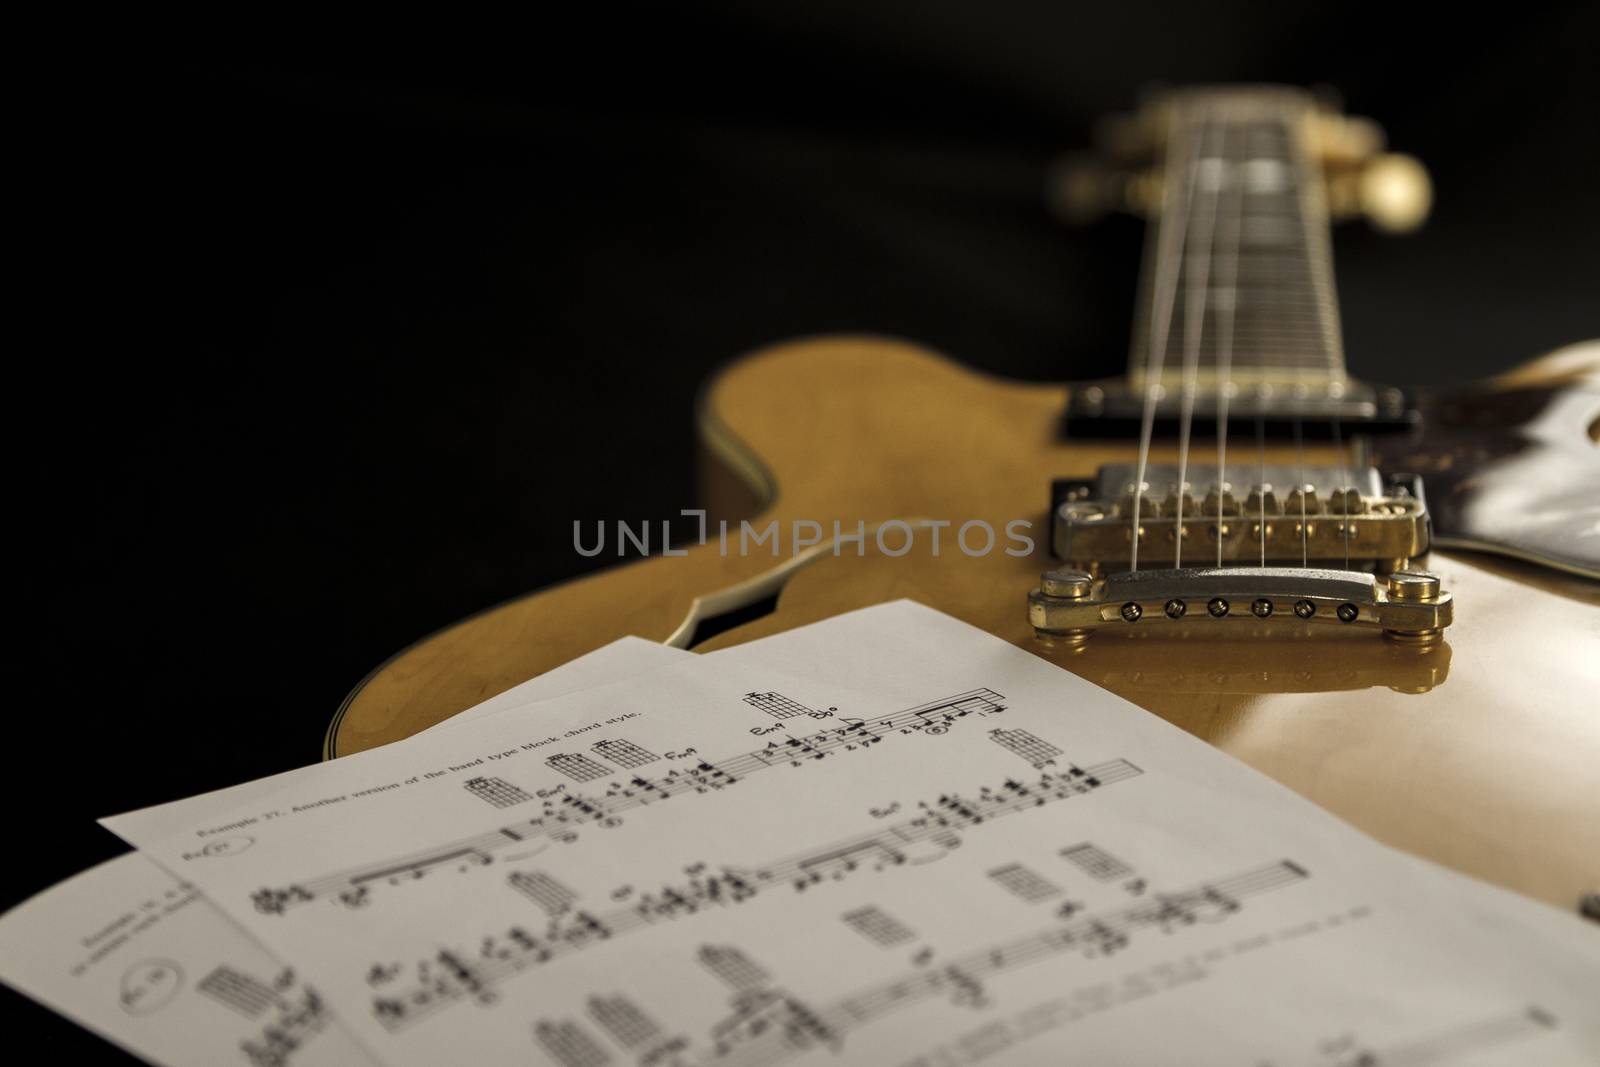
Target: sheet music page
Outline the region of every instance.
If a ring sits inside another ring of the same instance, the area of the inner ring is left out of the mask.
[[[1058,1062],[1253,1064],[1448,1063],[1472,1048],[1471,1063],[1593,1063],[1600,1044],[1592,992],[1600,978],[1600,940],[1584,926],[1497,905],[1493,894],[1382,847],[1280,786],[1148,713],[1008,644],[916,604],[899,601],[545,703],[537,716],[497,716],[279,778],[270,794],[214,795],[106,820],[107,825],[189,880],[310,976],[366,1044],[389,1063],[689,1064]]]
[[[156,1063],[205,1067],[231,1062],[262,1066],[375,1063],[343,1027],[315,989],[191,887],[142,854],[129,854],[99,865],[41,893],[0,917],[0,980],[133,1053]],[[631,637],[619,640],[498,695],[425,732],[492,715],[534,709],[539,701],[614,680],[642,675],[660,666],[689,658],[692,654]],[[246,801],[281,780],[276,776],[232,790],[234,801]]]
[[[236,1064],[311,1067],[376,1063],[336,1021],[328,1004],[300,977],[209,904],[200,894],[139,853],[130,853],[81,873],[0,916],[0,980],[148,1061],[180,1067]]]

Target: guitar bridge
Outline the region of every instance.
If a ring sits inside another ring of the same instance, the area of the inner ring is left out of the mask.
[[[1415,644],[1434,644],[1453,619],[1453,601],[1435,576],[1425,571],[1403,570],[1383,577],[1356,571],[1286,567],[1204,567],[1125,572],[1098,578],[1078,569],[1045,572],[1039,587],[1028,593],[1028,615],[1037,635],[1081,647],[1096,630],[1112,627],[1224,626],[1239,620],[1376,628],[1392,639]]]
[[[1249,487],[1217,483],[1215,466],[1193,466],[1186,472],[1189,480],[1180,496],[1176,466],[1150,465],[1138,504],[1140,552],[1144,559],[1172,558],[1181,536],[1183,557],[1224,563],[1307,566],[1336,564],[1387,573],[1405,569],[1430,548],[1431,525],[1420,478],[1405,474],[1382,476],[1372,467],[1345,472],[1333,467],[1274,465],[1253,470]],[[1136,468],[1122,464],[1104,466],[1096,479],[1060,478],[1052,486],[1052,549],[1071,568],[1095,572],[1131,565]]]

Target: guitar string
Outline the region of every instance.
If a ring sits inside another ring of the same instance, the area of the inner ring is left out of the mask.
[[[1152,316],[1146,359],[1146,384],[1142,415],[1139,455],[1132,513],[1130,572],[1137,572],[1142,501],[1148,470],[1149,449],[1153,433],[1156,401],[1161,393],[1160,376],[1164,360],[1177,286],[1176,272],[1179,267],[1187,228],[1187,211],[1193,191],[1194,167],[1189,168],[1185,185],[1181,195],[1171,180],[1174,159],[1178,159],[1179,133],[1183,126],[1179,109],[1176,104],[1171,115],[1164,173],[1166,184],[1157,248],[1156,274],[1153,286]],[[1191,139],[1198,138],[1199,130],[1190,132]],[[1170,246],[1166,249],[1159,248],[1162,243]]]
[[[1263,415],[1258,414],[1255,420],[1260,473],[1259,477],[1260,495],[1259,502],[1260,512],[1259,523],[1260,545],[1260,566],[1266,567],[1266,493],[1268,489],[1266,478],[1265,424]]]
[[[1300,529],[1302,544],[1302,568],[1308,568],[1307,486],[1305,482],[1304,463],[1303,434],[1301,419],[1298,413],[1293,420],[1294,440],[1296,456],[1296,467],[1297,489],[1300,505]]]
[[[1177,510],[1174,522],[1174,569],[1181,569],[1188,468],[1194,406],[1198,385],[1199,352],[1209,298],[1210,264],[1214,254],[1215,221],[1220,195],[1220,171],[1224,162],[1212,152],[1213,133],[1226,128],[1219,125],[1207,125],[1198,157],[1190,163],[1200,194],[1206,196],[1205,207],[1191,214],[1189,219],[1190,235],[1186,252],[1183,282],[1185,294],[1185,316],[1183,334],[1183,368],[1179,432],[1179,462],[1176,492]]]
[[[1293,425],[1296,460],[1297,491],[1300,503],[1300,530],[1302,545],[1302,568],[1309,568],[1308,488],[1305,475],[1303,429],[1300,409],[1309,393],[1309,387],[1305,381],[1306,368],[1303,360],[1296,360],[1293,372],[1295,383],[1292,393],[1292,404],[1296,409]],[[1292,119],[1286,116],[1280,119],[1297,161],[1292,185],[1302,221],[1302,239],[1309,255],[1312,246],[1311,237],[1312,217],[1307,205],[1309,193],[1307,177],[1309,173],[1302,143],[1292,133]]]
[[[1332,433],[1333,443],[1339,460],[1340,496],[1343,531],[1344,569],[1350,570],[1350,541],[1351,525],[1349,501],[1350,486],[1345,454],[1343,446],[1340,419],[1336,414],[1332,420]]]
[[[1219,264],[1219,292],[1223,300],[1217,311],[1216,343],[1219,355],[1217,488],[1217,568],[1222,568],[1224,551],[1223,522],[1224,496],[1227,490],[1226,459],[1230,397],[1234,389],[1231,372],[1238,271],[1244,204],[1243,168],[1240,161],[1232,158],[1228,152],[1229,128],[1224,126],[1222,155],[1224,180],[1231,183],[1231,209],[1223,215],[1227,229],[1222,244],[1224,255]]]

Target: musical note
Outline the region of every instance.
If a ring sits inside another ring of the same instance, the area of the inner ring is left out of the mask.
[[[799,766],[814,760],[869,748],[892,736],[920,734],[939,735],[968,715],[993,715],[1005,710],[1001,695],[987,688],[965,692],[868,722],[853,720],[806,737],[792,738],[715,763],[702,760],[653,779],[640,776],[611,784],[596,798],[563,791],[557,798],[543,800],[541,813],[526,820],[440,846],[436,850],[397,858],[377,867],[338,872],[280,888],[262,888],[251,897],[262,914],[283,914],[289,909],[330,894],[336,896],[352,885],[383,883],[393,888],[461,858],[471,861],[456,866],[461,872],[490,863],[496,851],[542,837],[570,839],[580,825],[613,826],[624,812],[688,794],[705,794],[731,787],[752,773],[784,764]],[[611,774],[605,767],[579,754],[557,754],[545,762],[580,781],[596,781]]]
[[[875,827],[871,832],[754,867],[713,870],[697,864],[685,883],[638,894],[632,901],[598,916],[585,912],[553,919],[544,932],[526,936],[523,945],[484,953],[474,977],[487,986],[582,948],[598,938],[618,937],[662,923],[676,921],[710,910],[740,905],[768,889],[787,886],[798,892],[811,892],[824,883],[841,881],[859,873],[881,871],[904,864],[912,850],[930,845],[942,852],[953,846],[945,839],[1038,807],[1093,793],[1100,788],[1139,776],[1143,772],[1125,760],[1112,760],[1085,770],[1073,766],[1065,773],[1045,774],[1031,784],[1009,779],[997,789],[984,788],[972,797],[945,793],[932,802],[918,802],[916,816],[896,824]],[[397,993],[374,1001],[374,1013],[390,1030],[402,1027],[455,1000],[471,996],[477,988],[436,985],[419,973],[409,993]]]
[[[817,1025],[836,1043],[842,1043],[850,1030],[866,1026],[896,1011],[936,996],[948,997],[954,1005],[976,1008],[988,1003],[984,980],[1074,950],[1088,959],[1102,959],[1127,946],[1138,933],[1152,927],[1172,932],[1148,904],[1142,903],[1122,910],[1088,917],[975,951],[934,968],[913,971],[843,998],[816,1013]],[[1280,861],[1162,897],[1175,909],[1223,898],[1237,904],[1245,898],[1286,888],[1310,876],[1292,861]],[[772,1065],[805,1050],[798,1047],[777,1048],[730,1044],[714,1033],[711,1046],[711,1060],[728,1065]]]
[[[308,987],[302,987],[296,996],[281,998],[278,1012],[261,1030],[257,1036],[240,1042],[240,1050],[248,1061],[256,1067],[286,1067],[292,1056],[332,1023],[332,1017],[320,995]]]

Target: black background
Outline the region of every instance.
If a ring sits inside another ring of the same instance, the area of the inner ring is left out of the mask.
[[[1331,85],[1431,168],[1438,192],[1434,219],[1420,235],[1395,240],[1352,224],[1335,239],[1348,359],[1356,375],[1396,383],[1468,381],[1600,331],[1596,18],[1560,9],[1493,24],[1358,14],[1347,5],[978,5],[884,3],[624,12],[490,35],[495,45],[403,51],[371,44],[303,52],[147,46],[60,60],[27,96],[36,189],[12,208],[39,232],[26,257],[6,401],[15,585],[3,802],[8,815],[3,907],[122,849],[92,819],[314,761],[331,711],[368,669],[401,646],[478,608],[599,565],[571,551],[573,519],[667,517],[693,502],[691,400],[701,379],[738,353],[795,335],[847,330],[902,334],[992,371],[1044,380],[1115,372],[1124,360],[1141,226],[1124,218],[1073,231],[1051,221],[1041,193],[1050,158],[1085,146],[1095,116],[1128,109],[1149,84],[1252,80]],[[9,993],[3,1006],[68,1056],[112,1053]]]

